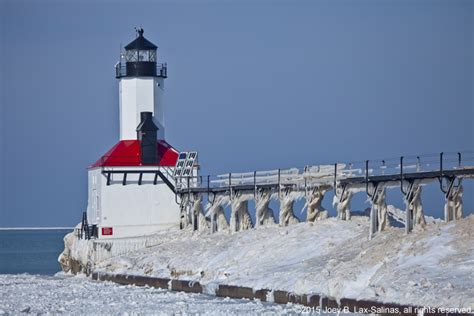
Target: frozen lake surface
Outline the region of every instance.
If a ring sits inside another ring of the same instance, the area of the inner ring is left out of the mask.
[[[179,314],[183,315],[206,314],[213,315],[246,314],[256,315],[293,314],[301,312],[302,306],[290,304],[281,305],[256,301],[221,298],[199,294],[192,294],[145,287],[123,286],[108,282],[96,282],[84,277],[58,276],[45,276],[22,274],[20,275],[0,275],[0,314],[17,314],[23,311],[35,314],[44,313],[55,314],[59,313],[74,314],[161,314]]]

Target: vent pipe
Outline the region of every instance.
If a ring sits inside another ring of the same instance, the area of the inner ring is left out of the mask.
[[[157,132],[158,128],[153,121],[153,112],[141,112],[140,115],[141,121],[136,130],[137,132],[137,138],[140,142],[141,150],[141,163],[144,165],[149,165],[158,164]]]

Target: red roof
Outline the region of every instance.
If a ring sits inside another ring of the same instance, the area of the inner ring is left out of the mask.
[[[122,140],[112,147],[109,151],[93,164],[90,168],[110,166],[142,166],[140,154],[140,140]],[[157,147],[158,157],[160,157],[159,163],[151,165],[152,166],[175,166],[179,153],[173,147],[163,140],[158,140]]]

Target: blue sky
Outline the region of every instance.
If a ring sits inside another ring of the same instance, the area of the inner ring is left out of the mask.
[[[168,63],[169,77],[166,82],[166,139],[180,150],[198,150],[205,174],[280,168],[315,164],[474,149],[474,81],[474,1],[225,1],[136,1],[122,2],[100,1],[4,1],[0,2],[1,38],[0,106],[1,208],[0,226],[45,226],[74,225],[79,221],[87,202],[87,167],[118,141],[118,87],[113,67],[118,59],[120,44],[126,44],[134,38],[134,26],[143,26],[146,37],[159,46],[159,59]],[[441,215],[443,197],[437,185],[426,189],[423,199],[428,214]],[[474,210],[473,183],[466,185],[465,203],[468,210]],[[366,207],[362,193],[354,202],[354,209]],[[395,191],[390,199],[402,207],[401,199]],[[331,206],[328,198],[323,205]]]

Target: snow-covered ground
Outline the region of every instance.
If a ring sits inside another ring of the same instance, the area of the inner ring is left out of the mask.
[[[474,308],[474,214],[464,219],[446,224],[439,221],[430,221],[426,228],[405,236],[402,228],[390,228],[385,232],[377,233],[372,240],[368,240],[368,218],[361,216],[354,216],[351,221],[342,221],[332,218],[314,223],[301,223],[285,227],[265,227],[232,234],[225,232],[211,234],[188,231],[167,231],[159,233],[147,241],[148,248],[106,260],[96,265],[95,269],[102,272],[179,278],[187,280],[198,280],[210,294],[219,283],[252,287],[256,289],[274,289],[290,291],[298,294],[318,293],[335,298],[352,298],[404,304],[451,308],[456,307]]]
[[[108,282],[96,282],[86,278],[66,276],[52,277],[22,274],[24,275],[0,275],[0,314],[18,314],[22,312],[37,314],[56,314],[61,313],[77,315],[113,315],[118,314],[125,315],[129,314],[180,315],[190,314],[231,315],[241,314],[266,315],[295,313],[302,311],[302,306],[290,304],[284,305],[265,303],[258,301],[228,299],[199,294],[192,294],[180,292],[174,292],[146,287],[122,286]]]

